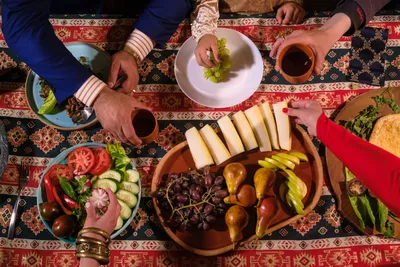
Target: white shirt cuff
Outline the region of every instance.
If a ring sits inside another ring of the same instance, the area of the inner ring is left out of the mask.
[[[98,95],[106,86],[106,85],[103,81],[96,77],[96,76],[93,75],[89,77],[89,78],[77,91],[77,92],[73,95],[87,106],[91,106]]]
[[[141,61],[150,53],[154,46],[154,44],[152,40],[145,34],[136,28],[131,34],[128,40],[126,41],[125,46],[137,54]]]

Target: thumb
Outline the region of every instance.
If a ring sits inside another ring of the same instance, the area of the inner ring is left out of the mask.
[[[279,8],[277,12],[276,18],[279,24],[283,24],[282,23],[284,13],[284,9],[283,8]]]
[[[211,47],[214,57],[217,62],[221,62],[221,59],[219,57],[219,53],[218,46],[214,44],[212,45],[211,46]]]
[[[94,204],[92,202],[88,201],[86,204],[87,219],[88,218],[94,220],[96,220],[96,213]]]
[[[108,79],[108,85],[111,89],[113,87],[117,80],[120,68],[120,63],[114,62],[113,63],[111,66],[111,68]]]
[[[318,56],[317,56],[315,65],[314,69],[314,73],[317,75],[321,75],[320,74],[323,68],[325,62],[325,58]]]

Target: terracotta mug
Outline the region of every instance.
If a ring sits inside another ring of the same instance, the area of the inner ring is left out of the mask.
[[[158,122],[154,115],[151,111],[144,109],[136,109],[131,113],[132,123],[134,128],[137,136],[142,140],[142,145],[144,145],[150,143],[156,139],[158,135],[159,129]]]
[[[315,55],[313,51],[309,46],[299,43],[294,44],[290,45],[283,48],[277,60],[278,65],[283,76],[287,81],[293,84],[300,84],[305,82],[311,77],[315,64]],[[288,58],[292,53],[297,53],[295,54],[301,56],[308,61],[301,61],[301,58],[297,56],[297,57],[293,58],[291,69],[292,67],[293,69],[295,64],[295,70],[290,70],[288,66],[285,66],[285,62]],[[304,64],[311,65],[306,67],[298,64]],[[299,71],[301,73],[295,73]],[[305,54],[305,56],[301,54]]]

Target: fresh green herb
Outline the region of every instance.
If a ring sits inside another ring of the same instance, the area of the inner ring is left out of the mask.
[[[44,102],[38,111],[38,114],[48,114],[53,110],[57,103],[57,102],[56,98],[54,94],[51,90],[49,90],[48,95]]]
[[[383,203],[376,199],[378,208],[379,221],[376,226],[378,231],[384,233],[385,231],[385,225],[388,218],[388,209]]]
[[[91,190],[88,190],[78,195],[77,200],[79,207],[78,209],[73,209],[72,212],[77,218],[78,221],[81,227],[83,227],[85,220],[87,215],[85,209],[85,205],[91,195]]]
[[[386,229],[384,233],[385,236],[390,238],[394,236],[395,231],[395,227],[393,223],[389,221],[386,221]]]
[[[58,177],[61,187],[66,195],[73,199],[73,200],[77,200],[77,196],[74,189],[72,185],[69,181],[69,180],[59,175],[58,176]]]
[[[115,171],[118,171],[123,177],[123,179],[126,175],[126,171],[127,167],[131,162],[130,158],[126,156],[126,154],[124,149],[121,145],[117,144],[107,144],[106,149],[107,151],[110,155],[113,161],[114,167],[115,167]]]
[[[387,105],[392,111],[396,113],[399,111],[399,107],[396,102],[392,97],[390,89],[388,88],[380,95],[371,98],[375,101],[375,105],[370,105],[359,113],[357,116],[347,121],[342,120],[338,123],[357,136],[363,139],[368,140],[373,130],[374,124],[379,117],[380,113],[380,107]],[[389,97],[385,97],[386,94]]]

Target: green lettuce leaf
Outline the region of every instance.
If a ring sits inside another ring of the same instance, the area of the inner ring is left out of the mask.
[[[379,221],[376,226],[378,231],[383,233],[385,232],[386,224],[388,217],[388,213],[389,213],[388,209],[383,203],[378,200],[377,199],[378,213],[379,217]]]
[[[352,196],[348,195],[349,199],[355,213],[358,218],[360,223],[360,227],[363,229],[365,229],[366,225],[367,214],[366,213],[366,209],[364,205],[359,205],[359,200],[357,196]],[[354,179],[356,177],[347,169],[349,168],[345,168],[346,182],[348,182]]]
[[[362,206],[364,206],[364,207],[366,211],[366,215],[368,215],[373,225],[374,226],[375,226],[376,220],[374,213],[372,209],[371,204],[367,196],[365,195],[358,196],[358,197]]]
[[[131,162],[130,158],[126,156],[126,154],[124,148],[119,144],[107,144],[106,147],[107,152],[109,153],[113,161],[114,166],[115,170],[119,172],[123,177],[123,179],[126,175],[126,171],[127,167]]]
[[[50,90],[49,89],[49,93],[47,97],[42,105],[38,111],[38,114],[48,114],[53,110],[57,103],[56,97],[55,97],[54,93]]]

